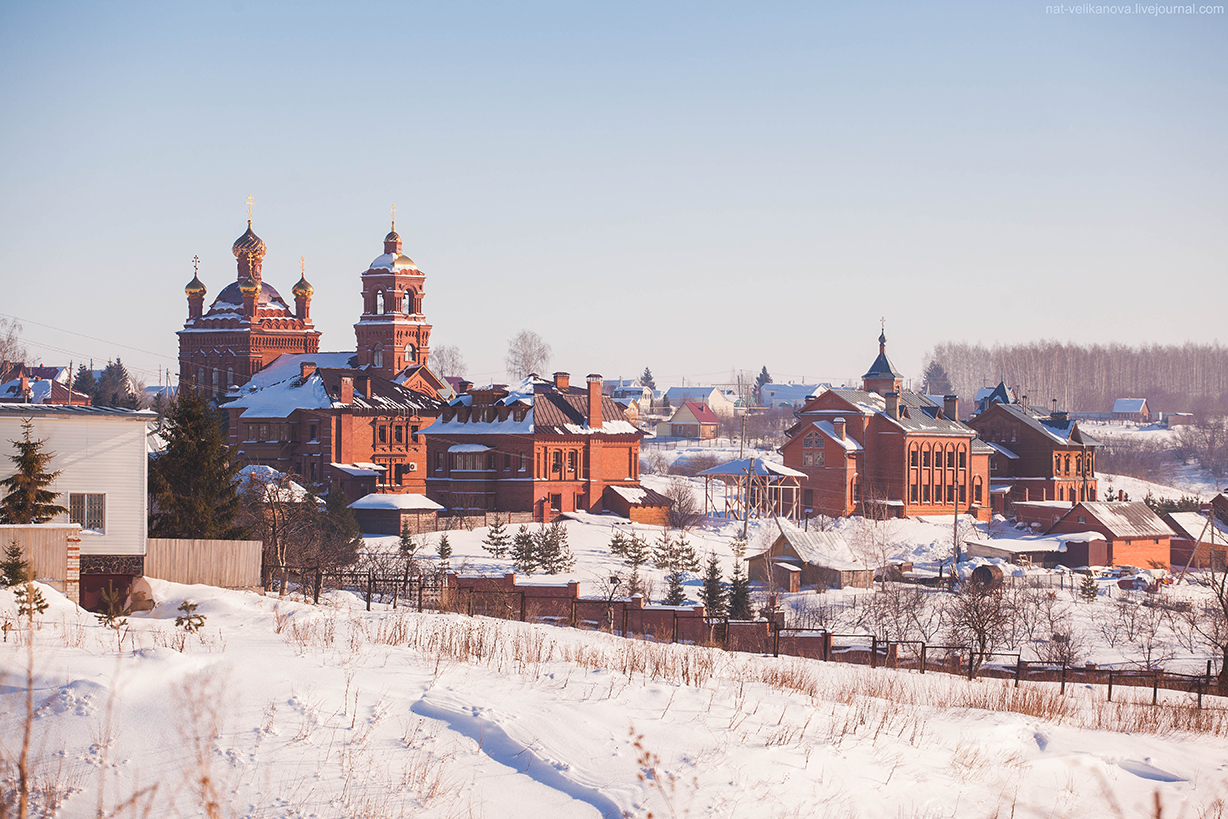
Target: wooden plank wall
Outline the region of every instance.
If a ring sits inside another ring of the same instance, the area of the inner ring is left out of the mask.
[[[144,566],[146,576],[183,584],[203,584],[226,588],[258,588],[261,582],[260,574],[262,542],[257,540],[206,540],[149,538]]]
[[[70,566],[70,550],[76,559],[79,542],[79,527],[64,525],[2,525],[0,529],[0,552],[15,540],[21,548],[23,556],[29,560],[36,580],[46,583],[75,601],[77,564]]]

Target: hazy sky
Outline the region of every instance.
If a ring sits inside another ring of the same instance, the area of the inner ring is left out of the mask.
[[[919,375],[926,350],[941,341],[1207,342],[1220,338],[1228,254],[1228,15],[1050,14],[1044,2],[913,4],[558,3],[550,4],[6,2],[0,5],[0,313],[25,320],[25,336],[46,364],[119,355],[149,381],[175,362],[195,253],[211,299],[236,275],[230,244],[245,229],[245,197],[255,196],[255,230],[268,244],[264,278],[288,297],[304,255],[324,350],[353,349],[361,273],[379,252],[393,202],[406,251],[428,276],[425,306],[435,344],[459,345],[474,380],[501,379],[506,340],[526,327],[553,344],[557,369],[631,376],[650,366],[660,383],[725,380],[732,369],[768,367],[778,380],[842,380],[859,376],[873,360],[880,316],[886,317],[890,354],[906,375]]]

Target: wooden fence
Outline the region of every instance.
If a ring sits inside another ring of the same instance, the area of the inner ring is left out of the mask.
[[[261,586],[261,556],[263,545],[259,540],[221,540],[165,539],[151,538],[147,540],[145,575],[182,584],[201,584],[234,589],[255,589]]]
[[[79,524],[34,524],[30,525],[0,525],[0,552],[15,541],[21,549],[24,558],[30,561],[34,579],[47,584],[66,595],[72,602],[79,602],[80,528]]]

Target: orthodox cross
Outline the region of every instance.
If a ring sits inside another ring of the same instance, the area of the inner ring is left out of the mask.
[[[199,256],[197,255],[193,257],[194,271],[194,276],[198,275],[199,260]]]
[[[885,317],[880,317],[880,331],[881,331],[885,333]]]
[[[249,223],[252,219],[252,213],[254,201],[253,197],[249,194],[246,199],[248,217]]]
[[[391,217],[392,227],[394,231],[395,229],[396,207],[394,203],[391,207]]]
[[[302,275],[305,279],[305,256],[300,256],[300,266]]]

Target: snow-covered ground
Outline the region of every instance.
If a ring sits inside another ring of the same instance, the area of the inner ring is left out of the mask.
[[[556,817],[685,816],[741,817],[1152,816],[1159,804],[1165,816],[1212,816],[1228,797],[1228,712],[1212,697],[1196,734],[1190,696],[1164,691],[1157,710],[1145,690],[1119,690],[1110,705],[1101,690],[1072,687],[1063,698],[1053,684],[1035,683],[1016,690],[1004,682],[732,654],[710,649],[621,639],[598,633],[448,615],[364,610],[360,601],[338,593],[319,607],[247,593],[154,582],[157,609],[132,618],[122,638],[44,587],[51,604],[33,638],[32,769],[40,799],[62,797],[57,815],[315,817]],[[1,646],[0,737],[6,756],[21,748],[28,640],[11,633]],[[197,603],[206,625],[176,650],[174,618],[183,599]],[[0,611],[13,612],[13,593],[0,590]]]
[[[1175,498],[1184,494],[1198,496],[1208,500],[1228,486],[1228,479],[1223,478],[1217,479],[1192,460],[1184,464],[1171,456],[1164,465],[1163,475],[1157,475],[1154,482],[1104,474],[1098,475],[1102,493],[1112,481],[1114,488],[1121,488],[1128,492],[1132,500],[1142,500],[1150,488],[1155,495]],[[1107,442],[1115,438],[1156,443],[1170,449],[1176,442],[1177,431],[1155,424],[1140,425],[1132,424],[1104,424],[1080,423],[1080,428],[1099,440]]]

